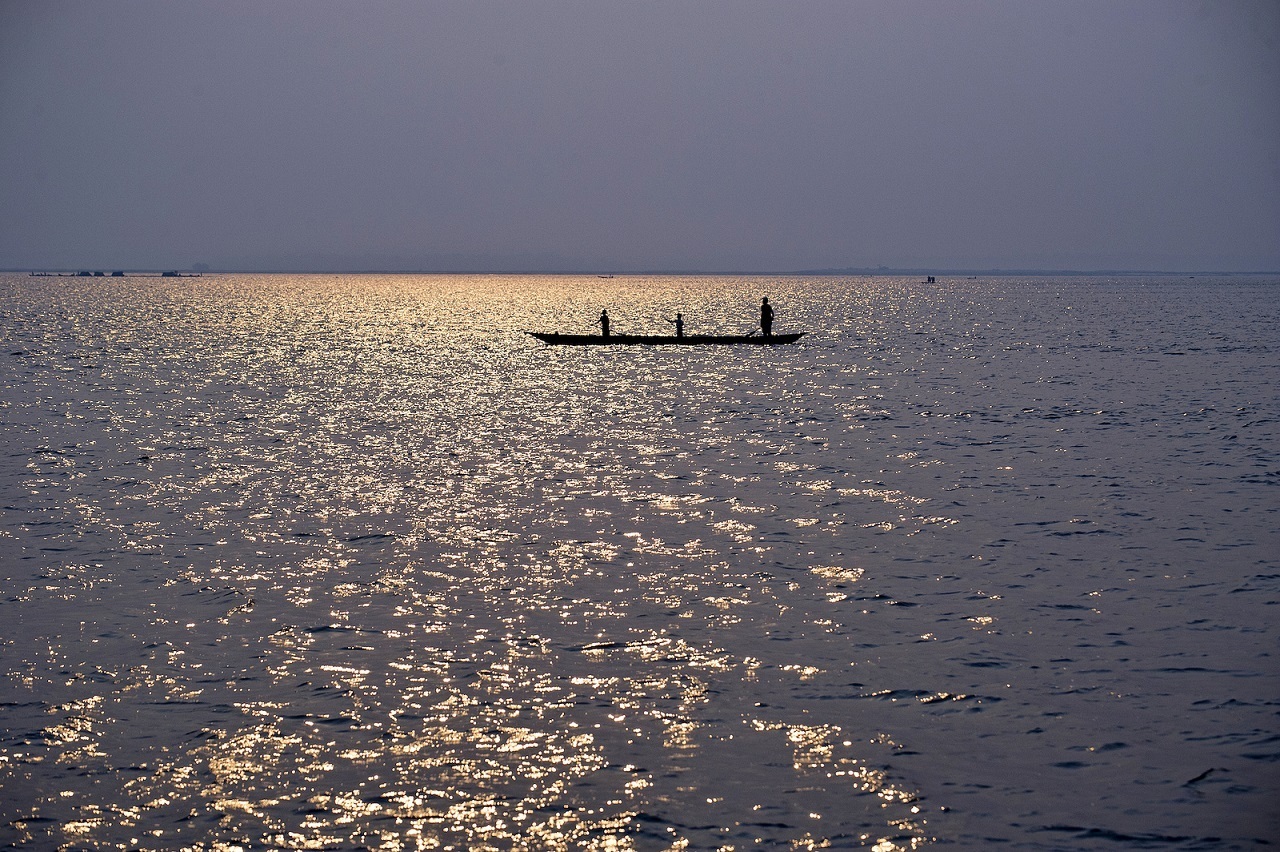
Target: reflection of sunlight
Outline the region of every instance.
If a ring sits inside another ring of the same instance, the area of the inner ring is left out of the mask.
[[[734,327],[762,284],[731,279],[578,281],[476,277],[209,277],[147,296],[171,301],[151,316],[134,301],[96,305],[102,328],[126,335],[94,375],[112,399],[70,412],[73,426],[100,417],[109,449],[91,465],[52,451],[36,455],[23,483],[34,495],[64,491],[72,520],[49,544],[101,548],[12,599],[97,606],[115,582],[146,575],[121,595],[120,624],[84,628],[84,643],[12,677],[43,688],[51,670],[80,692],[53,707],[35,746],[0,757],[0,768],[57,762],[121,780],[65,796],[61,843],[96,848],[127,847],[122,832],[156,848],[196,848],[213,835],[227,848],[664,848],[829,847],[828,836],[871,830],[864,842],[907,848],[927,834],[907,807],[914,797],[867,756],[880,747],[841,732],[849,706],[818,708],[804,724],[770,711],[827,688],[843,665],[848,627],[836,620],[864,569],[839,566],[841,526],[892,521],[920,528],[919,497],[861,481],[829,464],[828,451],[851,427],[790,411],[814,380],[803,349],[788,353],[557,352],[523,338],[522,328],[580,328],[606,300],[617,322],[640,326],[655,303],[680,300],[704,328]],[[840,636],[838,662],[811,658]],[[83,490],[90,468],[107,482],[97,495]],[[129,564],[101,566],[102,553],[129,553]],[[89,351],[105,346],[83,327]]]
[[[836,584],[852,584],[860,580],[864,574],[864,570],[860,568],[849,568],[830,566],[816,566],[809,569],[813,573]]]

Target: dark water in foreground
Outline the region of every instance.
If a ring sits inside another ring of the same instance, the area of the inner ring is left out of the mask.
[[[1019,849],[1217,849],[1280,842],[1280,629],[1280,282],[1269,279],[1004,279],[921,284],[901,279],[228,276],[82,281],[1,276],[0,463],[0,844],[67,849],[780,849],[1007,845]],[[812,329],[800,345],[773,348],[569,349],[542,347],[521,329],[583,331],[606,304],[619,331],[656,331],[679,309],[690,331],[745,331],[762,294],[778,305],[777,330]]]

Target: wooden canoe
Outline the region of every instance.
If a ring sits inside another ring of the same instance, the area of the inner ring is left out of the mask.
[[[672,335],[645,335],[623,334],[599,335],[526,332],[532,336],[550,345],[684,345],[688,346],[709,345],[778,345],[795,343],[805,332],[772,335],[768,337],[754,334],[744,335],[686,335],[679,337]]]

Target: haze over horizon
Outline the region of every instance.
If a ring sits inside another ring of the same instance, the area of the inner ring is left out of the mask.
[[[538,2],[162,2],[0,2],[0,269],[185,269],[491,271],[788,271],[843,268],[1280,271],[1280,3],[1270,2],[886,2]]]

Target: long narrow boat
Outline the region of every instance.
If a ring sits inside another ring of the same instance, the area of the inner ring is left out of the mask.
[[[689,346],[706,345],[778,345],[795,343],[805,332],[772,335],[767,337],[760,335],[687,335],[683,336],[618,334],[607,336],[599,335],[526,332],[532,336],[550,345],[685,345]]]

